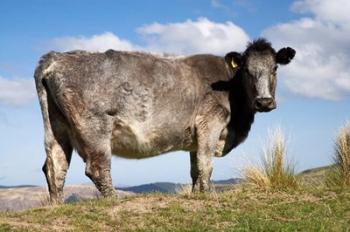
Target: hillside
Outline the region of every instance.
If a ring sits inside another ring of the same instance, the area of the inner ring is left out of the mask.
[[[119,190],[137,193],[150,193],[154,192],[163,193],[167,193],[174,194],[178,192],[178,190],[185,186],[184,184],[175,183],[167,182],[154,182],[156,183],[145,184],[136,186],[128,187],[118,188]],[[231,179],[212,181],[215,186],[216,190],[222,191],[227,189],[240,182],[241,182],[241,178],[229,178]]]
[[[319,186],[323,181],[328,172],[332,170],[331,169],[335,166],[323,166],[325,167],[321,167],[305,170],[298,175],[298,176],[304,184],[308,185],[312,185]]]
[[[139,194],[117,199],[103,199],[87,200],[80,202],[52,207],[48,206],[14,213],[0,213],[0,231],[61,231],[65,230],[92,231],[230,231],[234,230],[253,231],[274,231],[278,230],[289,231],[346,231],[350,226],[350,189],[336,190],[314,187],[288,192],[261,191],[242,184],[232,186],[229,191],[193,195],[183,194],[167,194],[157,193]],[[324,178],[318,174],[328,168],[323,168],[304,172],[298,176],[305,181],[310,177]]]
[[[0,231],[13,230],[48,231],[77,230],[82,231],[219,231],[246,230],[258,231],[265,230],[274,231],[278,230],[289,231],[346,231],[350,226],[350,192],[346,191],[338,193],[332,191],[320,192],[296,192],[290,193],[262,192],[242,188],[215,194],[201,194],[193,196],[183,195],[155,194],[139,195],[118,199],[105,199],[91,200],[73,204],[69,204],[53,207],[44,207],[16,213],[0,213]]]

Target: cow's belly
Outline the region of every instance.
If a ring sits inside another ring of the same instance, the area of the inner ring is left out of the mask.
[[[165,132],[167,129],[156,129],[146,123],[144,123],[137,121],[132,122],[128,121],[128,123],[122,121],[118,121],[115,125],[112,133],[111,148],[114,155],[126,158],[133,159],[140,159],[160,155],[160,154],[176,150],[186,150],[186,147],[184,146],[185,134],[179,132],[169,131]]]

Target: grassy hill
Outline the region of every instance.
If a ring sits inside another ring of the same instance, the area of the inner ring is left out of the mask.
[[[87,201],[81,203],[69,204],[53,207],[44,207],[16,213],[0,213],[0,231],[12,230],[25,231],[61,231],[68,230],[91,231],[215,231],[250,230],[254,231],[261,230],[275,231],[279,230],[288,231],[346,231],[350,226],[350,191],[344,191],[339,193],[331,191],[322,192],[296,192],[292,193],[270,192],[258,192],[242,188],[216,194],[203,194],[192,196],[182,196],[159,194],[140,195],[123,199],[103,199]]]
[[[324,181],[324,179],[327,174],[335,166],[323,166],[325,167],[320,167],[303,171],[298,176],[301,180],[301,182],[305,185],[317,186],[322,185],[322,184]]]
[[[51,207],[45,207],[14,213],[0,213],[0,231],[230,231],[234,230],[239,231],[347,231],[350,227],[350,189],[336,190],[321,188],[305,188],[290,192],[262,191],[240,184],[228,191],[222,192],[191,195],[184,194],[180,195],[155,193],[141,194],[120,199],[98,199]],[[300,174],[300,178],[306,180],[308,175],[314,176],[320,169]],[[315,175],[322,179],[322,175]]]

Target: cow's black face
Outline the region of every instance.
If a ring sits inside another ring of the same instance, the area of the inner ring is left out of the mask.
[[[232,61],[231,66],[237,65],[238,73],[241,77],[249,101],[253,110],[260,112],[268,112],[276,108],[275,93],[277,80],[276,75],[278,64],[287,64],[292,60],[295,55],[294,49],[288,47],[280,50],[276,53],[269,43],[262,39],[260,39],[250,44],[247,49],[243,54],[235,53],[236,52],[229,53]]]
[[[242,73],[243,77],[243,82],[249,97],[252,104],[252,108],[257,111],[262,112],[267,112],[272,110],[276,108],[275,94],[276,82],[276,75],[277,67],[276,60],[273,54],[270,52],[258,53],[260,52],[253,52],[245,57]]]

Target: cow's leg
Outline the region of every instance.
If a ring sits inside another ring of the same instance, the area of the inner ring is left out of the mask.
[[[190,157],[193,159],[193,168],[191,163],[191,174],[193,183],[192,186],[192,192],[196,192],[201,191],[199,192],[209,191],[211,190],[211,186],[210,179],[212,172],[212,162],[211,157],[212,157],[210,152],[199,151],[196,155]]]
[[[42,169],[45,174],[48,185],[50,197],[50,201],[52,204],[63,203],[64,199],[63,190],[66,174],[70,163],[72,151],[72,147],[69,142],[67,138],[63,136],[58,138],[49,135],[45,135],[45,148],[47,157]]]
[[[48,98],[47,101],[42,101],[43,116],[44,120],[45,136],[45,148],[47,156],[44,164],[42,169],[45,174],[48,185],[50,197],[50,201],[52,204],[63,203],[64,199],[63,190],[66,174],[71,160],[72,150],[72,146],[69,137],[69,129],[66,122],[62,115],[57,108],[50,98]]]
[[[210,178],[213,170],[212,165],[212,157],[214,156],[220,136],[223,130],[228,122],[228,112],[224,109],[220,107],[215,107],[211,109],[209,107],[210,113],[205,116],[200,116],[196,118],[197,145],[198,147],[196,156],[191,154],[191,162],[193,166],[194,173],[197,173],[195,182],[193,186],[193,192],[198,190],[202,192],[206,191],[211,190]]]
[[[115,190],[112,184],[112,180],[110,171],[111,169],[111,153],[108,148],[107,151],[100,150],[92,150],[86,153],[86,168],[85,172],[87,176],[91,179],[97,188],[104,197],[115,196]]]
[[[77,137],[79,146],[78,151],[80,155],[84,160],[86,164],[85,173],[92,181],[100,192],[104,197],[114,196],[115,192],[114,188],[112,184],[112,180],[110,171],[111,169],[111,160],[110,129],[110,125],[107,121],[103,121],[103,118],[97,118],[91,117],[88,119],[80,119],[80,124],[77,131]],[[82,125],[86,127],[80,126]]]
[[[74,141],[74,146],[86,164],[85,173],[93,182],[103,196],[111,196],[115,194],[115,191],[113,187],[110,171],[111,167],[111,136],[113,121],[111,116],[91,111],[84,101],[80,97],[80,96],[70,91],[62,93],[61,101],[61,105],[63,105],[62,110],[70,123],[72,130],[72,137]]]
[[[198,179],[199,173],[198,169],[197,154],[196,152],[190,152],[190,156],[191,172],[190,170],[192,181],[192,192],[198,192],[199,190],[199,184],[196,185]]]

